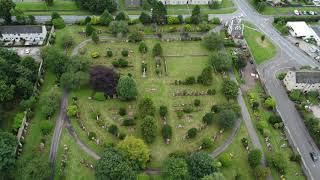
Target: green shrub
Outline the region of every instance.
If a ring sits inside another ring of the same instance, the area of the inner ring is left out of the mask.
[[[202,119],[203,123],[208,124],[206,125],[211,125],[214,121],[214,114],[212,112],[208,112],[210,113],[207,113],[204,115]]]
[[[216,94],[216,90],[214,89],[208,89],[207,92],[208,95],[215,95]]]
[[[100,54],[97,52],[92,52],[91,55],[92,58],[96,58],[100,57]]]
[[[200,107],[201,101],[199,99],[195,99],[194,102],[194,106],[198,107],[199,105]]]
[[[272,125],[276,124],[277,123],[281,123],[282,121],[281,117],[277,115],[272,115],[268,118],[268,122]]]
[[[299,163],[301,160],[301,155],[298,153],[293,153],[292,155],[291,153],[290,160],[290,161],[297,162]]]
[[[106,99],[106,98],[103,92],[96,92],[94,98],[95,100],[100,101],[105,101]]]
[[[121,53],[123,57],[128,57],[129,53],[129,51],[127,50],[123,50]]]
[[[188,130],[187,133],[187,137],[191,139],[196,137],[196,136],[198,132],[199,131],[195,128],[192,128]]]
[[[113,51],[110,49],[108,49],[107,52],[107,57],[112,57],[113,55]]]
[[[40,123],[40,128],[41,132],[43,135],[47,135],[50,134],[54,126],[53,126],[52,122],[51,122],[47,120],[42,120]]]
[[[118,112],[120,116],[125,116],[127,113],[126,108],[121,108],[123,107],[119,108],[119,112]]]
[[[167,116],[168,110],[166,106],[160,106],[159,112],[160,116],[164,117]]]
[[[182,111],[177,111],[176,113],[178,118],[181,119],[183,116],[184,115]]]
[[[260,163],[262,158],[262,154],[261,150],[257,149],[254,149],[250,151],[248,155],[248,159],[249,165],[253,168],[257,167]]]
[[[222,154],[219,158],[219,162],[220,161],[223,167],[229,167],[232,163],[232,161],[230,155],[226,153]]]
[[[202,144],[201,145],[202,149],[209,149],[213,147],[213,145],[214,145],[212,140],[210,139],[212,138],[207,138],[209,137],[202,139]]]
[[[88,137],[89,140],[93,140],[96,139],[97,136],[95,132],[89,132]]]
[[[161,132],[162,132],[162,135],[163,139],[167,140],[165,139],[171,139],[172,135],[172,127],[170,125],[166,124],[167,125],[164,125]]]
[[[126,118],[128,119],[123,120],[122,125],[125,126],[133,126],[137,124],[135,122],[134,119],[130,118]]]
[[[184,107],[183,110],[184,113],[189,113],[193,112],[193,110],[192,106],[188,105]]]
[[[53,19],[52,22],[53,26],[57,29],[63,29],[65,27],[65,23],[63,19],[61,18],[55,18],[57,19]]]
[[[108,132],[113,135],[116,136],[118,135],[118,127],[116,125],[112,125],[108,127]]]
[[[187,77],[184,83],[184,84],[189,85],[195,84],[196,82],[196,78],[193,76],[189,76],[191,77]]]
[[[24,117],[24,113],[17,113],[15,116],[14,121],[14,125],[13,123],[12,128],[14,132],[18,132],[19,129],[22,123]]]
[[[127,60],[120,58],[120,59],[113,61],[112,64],[114,67],[119,68],[119,67],[122,68],[128,67],[129,63]]]

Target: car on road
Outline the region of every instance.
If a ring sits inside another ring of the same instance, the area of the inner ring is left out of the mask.
[[[294,10],[294,14],[296,15],[300,15],[300,12],[298,10]]]
[[[320,158],[319,154],[318,156],[315,152],[310,152],[310,156],[313,162],[314,161],[315,162],[319,160]]]
[[[30,49],[25,49],[25,54],[30,54]]]

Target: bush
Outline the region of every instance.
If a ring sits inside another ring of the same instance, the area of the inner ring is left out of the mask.
[[[262,154],[261,150],[257,149],[254,149],[250,151],[248,155],[248,159],[249,165],[253,168],[257,167],[260,163],[262,158]]]
[[[156,109],[153,102],[150,98],[145,98],[141,101],[140,102],[138,106],[139,110],[139,113],[141,117],[144,117],[149,115],[150,116],[154,116]]]
[[[272,125],[276,124],[277,123],[281,123],[282,121],[281,117],[277,115],[272,115],[268,118],[268,122]]]
[[[91,55],[92,58],[98,58],[100,56],[98,52],[92,52]]]
[[[187,137],[190,139],[195,138],[197,134],[198,130],[196,128],[192,128],[188,130],[187,133]]]
[[[164,117],[167,116],[168,110],[166,106],[160,106],[160,109],[159,110],[160,116]]]
[[[202,139],[202,144],[201,145],[202,149],[208,149],[213,147],[213,140],[212,142],[211,138],[206,138]]]
[[[211,125],[214,121],[214,114],[212,112],[208,112],[210,113],[207,113],[204,115],[202,119],[203,123],[208,124],[206,125]]]
[[[198,77],[198,78],[197,82],[203,85],[207,85],[207,86],[212,84],[213,78],[213,74],[212,76],[213,71],[211,66],[209,66],[203,69],[201,74]]]
[[[177,111],[176,113],[178,118],[181,119],[183,116],[184,115],[182,111]]]
[[[120,116],[125,116],[127,113],[126,108],[121,108],[123,107],[119,108],[119,112],[118,112]]]
[[[117,126],[116,125],[112,125],[108,127],[108,132],[113,135],[116,136],[118,135],[118,131],[119,131]]]
[[[208,89],[207,92],[208,95],[215,95],[216,94],[216,90],[214,89]]]
[[[194,106],[198,107],[199,105],[200,107],[201,101],[199,99],[195,99],[194,102]]]
[[[108,49],[107,52],[107,57],[112,57],[113,55],[113,51],[110,49]]]
[[[170,125],[166,124],[167,125],[164,125],[161,132],[162,132],[162,137],[165,139],[163,140],[170,139],[171,139],[172,135],[172,127]]]
[[[180,21],[178,17],[170,16],[167,17],[167,22],[169,25],[176,24],[180,24]]]
[[[212,20],[213,25],[214,24],[218,24],[216,25],[221,24],[221,22],[219,18],[218,17],[214,17]]]
[[[232,161],[230,155],[226,153],[222,154],[219,158],[219,162],[220,161],[223,167],[229,167],[232,163]]]
[[[126,138],[126,134],[124,133],[120,133],[119,135],[119,139],[122,140],[124,140]]]
[[[189,85],[195,84],[196,82],[196,78],[193,76],[189,76],[191,77],[187,77],[184,83],[184,84]]]
[[[146,44],[143,42],[142,41],[139,45],[139,52],[144,54],[148,52],[148,48]]]
[[[117,68],[123,68],[128,67],[129,63],[127,60],[120,58],[119,59],[112,62],[112,65]]]
[[[128,57],[129,53],[129,51],[127,50],[123,50],[121,53],[123,57]]]
[[[281,153],[275,153],[273,154],[269,157],[267,159],[269,164],[273,165],[277,170],[280,173],[285,174],[288,164],[288,162],[286,158],[286,156]]]
[[[89,132],[88,137],[89,140],[93,140],[96,139],[97,136],[95,132]]]
[[[151,143],[154,142],[155,138],[156,138],[157,128],[156,122],[154,118],[155,117],[150,116],[146,116],[143,120],[141,124],[141,133],[144,139],[147,143]]]
[[[158,43],[154,45],[152,52],[153,56],[162,56],[163,52],[163,50],[160,43]]]
[[[267,125],[266,121],[262,120],[261,120],[257,123],[256,127],[257,125],[257,128],[262,135],[264,130],[266,128],[267,128],[268,125]]]
[[[69,105],[67,109],[67,116],[70,118],[75,117],[78,111],[78,107],[75,105]]]
[[[50,134],[54,126],[53,125],[50,121],[46,120],[44,120],[40,122],[40,128],[41,132],[43,135],[47,135]]]
[[[63,29],[65,27],[65,23],[63,19],[61,18],[55,18],[57,19],[53,19],[52,22],[53,26],[57,29]]]
[[[268,97],[265,101],[264,103],[267,108],[271,110],[275,109],[276,105],[276,102],[274,98],[270,97]]]
[[[299,163],[301,160],[301,155],[298,153],[293,153],[292,155],[291,153],[290,160],[290,161],[297,162]]]
[[[100,101],[105,101],[106,99],[106,98],[103,92],[96,92],[94,98],[95,100]]]
[[[193,109],[190,105],[188,105],[184,107],[183,110],[184,113],[190,113],[194,110]]]
[[[123,119],[122,125],[125,126],[132,126],[136,125],[135,121],[133,120],[135,119],[129,118],[124,120]]]

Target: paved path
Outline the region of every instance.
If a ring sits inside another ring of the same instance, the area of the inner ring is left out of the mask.
[[[60,137],[61,135],[64,123],[64,119],[66,118],[66,112],[68,101],[68,92],[64,90],[62,98],[59,112],[59,116],[57,117],[56,124],[54,132],[52,139],[50,151],[49,158],[50,165],[52,169],[52,174],[51,178],[53,179],[54,178],[55,170],[55,165],[56,155],[58,150]]]

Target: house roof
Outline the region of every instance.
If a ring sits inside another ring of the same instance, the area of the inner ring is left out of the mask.
[[[287,22],[287,26],[294,32],[295,36],[300,37],[308,37],[316,35],[316,33],[305,23],[307,22],[301,21],[297,21],[293,22]]]
[[[42,33],[42,26],[32,26],[28,25],[30,26],[20,25],[22,26],[0,26],[0,33],[5,34],[22,34],[27,33],[25,34],[36,33]]]
[[[320,83],[320,71],[297,71],[296,74],[296,83],[300,83],[311,84]]]

